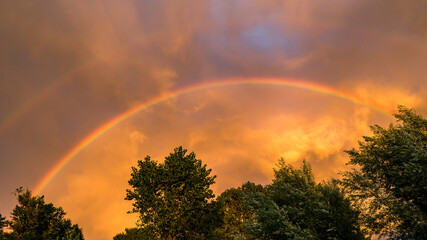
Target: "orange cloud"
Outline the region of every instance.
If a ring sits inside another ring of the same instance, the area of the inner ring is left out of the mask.
[[[0,125],[21,107],[37,99],[52,85],[60,86],[27,110],[15,124],[5,127],[0,139],[0,212],[5,216],[13,208],[14,200],[10,193],[18,186],[34,186],[59,159],[82,139],[107,120],[142,102],[172,90],[225,78],[286,78],[305,79],[340,90],[393,113],[399,103],[416,108],[420,114],[427,114],[425,77],[427,73],[427,34],[426,7],[418,2],[378,1],[285,1],[279,0],[257,1],[160,1],[92,2],[53,1],[24,3],[17,1],[0,1]],[[160,161],[175,147],[181,145],[196,153],[218,176],[214,189],[217,194],[228,188],[249,180],[264,184],[269,184],[277,158],[283,157],[289,162],[297,164],[307,158],[319,180],[334,177],[348,159],[343,150],[357,146],[357,140],[370,133],[369,124],[387,125],[392,119],[384,115],[336,97],[300,89],[259,86],[238,86],[197,92],[172,99],[141,112],[112,129],[75,157],[44,190],[47,200],[63,207],[74,222],[82,226],[87,239],[106,239],[134,224],[136,218],[126,214],[131,204],[123,200],[131,166],[148,154]],[[94,63],[81,71],[75,70],[89,62]],[[57,84],[66,76],[70,76],[65,84]]]

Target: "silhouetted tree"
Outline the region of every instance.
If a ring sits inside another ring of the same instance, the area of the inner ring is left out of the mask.
[[[6,220],[5,221],[5,217],[2,217],[1,213],[0,215],[0,240],[3,240],[5,238],[3,228],[7,226],[8,224]]]
[[[256,192],[262,192],[265,190],[262,185],[261,185],[248,182],[237,188],[231,188],[226,190],[218,196],[217,201],[222,205],[223,225],[217,229],[218,236],[222,239],[238,239],[247,237],[247,231],[244,224],[252,218],[254,213],[245,202],[247,195]]]
[[[113,240],[131,240],[150,239],[156,239],[156,237],[152,231],[148,231],[148,229],[144,228],[127,228],[126,227],[125,232],[118,234],[115,236],[114,236]]]
[[[390,124],[388,128],[384,128],[377,125],[370,127],[374,135],[369,137],[365,136],[359,143],[359,149],[353,149],[347,152],[350,157],[350,164],[355,165],[359,168],[344,173],[342,182],[351,197],[363,213],[364,226],[373,234],[378,234],[395,239],[427,239],[427,233],[427,120],[417,114],[414,110],[399,106],[399,113],[394,115],[397,120],[397,124]]]
[[[46,204],[44,200],[44,196],[32,196],[30,191],[23,191],[21,187],[14,193],[17,196],[18,202],[11,215],[11,219],[9,223],[10,233],[5,234],[5,239],[23,239],[28,240],[32,239],[61,240],[80,240],[84,239],[81,229],[75,224],[73,225],[69,219],[65,219],[65,213],[61,207],[54,207],[52,203]]]
[[[248,239],[365,239],[358,225],[358,212],[352,208],[349,200],[345,198],[342,190],[333,182],[328,183],[316,184],[311,168],[305,161],[300,169],[296,169],[286,163],[281,159],[275,172],[275,177],[272,184],[268,186],[265,193],[256,192],[249,195],[246,199],[246,203],[255,214],[252,220],[246,225],[248,232]]]
[[[214,196],[213,191],[209,188],[214,182],[215,176],[210,176],[211,170],[205,167],[192,151],[189,155],[183,147],[178,147],[165,159],[164,163],[159,164],[151,160],[148,155],[144,161],[138,161],[138,167],[132,167],[132,173],[129,183],[132,188],[127,190],[127,195],[126,200],[133,200],[133,208],[132,212],[140,214],[138,226],[155,238],[160,239],[195,239],[214,238],[214,230],[221,225],[222,217],[220,213],[221,207],[219,203],[213,200]]]

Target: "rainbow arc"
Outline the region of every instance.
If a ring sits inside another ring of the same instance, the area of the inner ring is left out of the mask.
[[[210,89],[242,85],[266,85],[298,88],[330,95],[343,99],[368,108],[374,111],[390,116],[390,114],[375,106],[366,103],[360,99],[349,94],[334,89],[329,87],[311,82],[296,79],[274,78],[251,78],[249,79],[228,79],[219,81],[207,82],[191,86],[178,89],[161,95],[141,103],[116,116],[98,127],[78,143],[61,158],[55,164],[44,176],[37,184],[33,190],[33,194],[38,195],[60,171],[69,162],[80,152],[103,134],[121,122],[131,117],[137,113],[152,106],[170,99],[196,92]]]

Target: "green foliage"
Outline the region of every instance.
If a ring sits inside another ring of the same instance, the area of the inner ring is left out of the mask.
[[[399,106],[399,113],[394,115],[397,120],[397,124],[391,124],[387,129],[376,125],[371,127],[374,136],[364,137],[364,141],[359,141],[359,150],[353,149],[347,152],[350,157],[350,164],[358,166],[359,170],[354,169],[344,173],[342,183],[355,203],[363,213],[363,224],[373,234],[378,234],[396,239],[426,239],[427,233],[427,120],[416,114],[414,110]]]
[[[248,195],[246,203],[255,214],[253,219],[247,225],[249,239],[365,239],[357,223],[358,217],[358,212],[352,209],[349,200],[345,198],[342,190],[333,182],[328,183],[316,184],[311,168],[305,161],[300,169],[296,169],[287,164],[281,159],[275,172],[275,177],[272,184],[268,186],[266,193],[256,193]]]
[[[5,217],[2,217],[1,213],[0,215],[0,240],[6,239],[5,238],[5,234],[3,230],[3,228],[7,226],[8,224],[6,220],[5,221]]]
[[[147,240],[151,239],[155,239],[156,237],[151,230],[149,232],[147,228],[129,228],[131,229],[126,228],[124,233],[116,234],[118,235],[114,236],[113,240],[136,240],[147,239]]]
[[[317,186],[318,193],[320,197],[320,205],[321,210],[317,211],[318,215],[316,217],[319,223],[316,227],[316,231],[318,232],[321,239],[365,239],[365,234],[361,229],[359,222],[360,216],[360,212],[352,207],[350,200],[346,198],[343,190],[338,185],[337,180],[325,183],[319,184]]]
[[[314,239],[312,234],[307,231],[303,231],[298,225],[291,222],[287,213],[268,197],[262,193],[257,192],[247,195],[246,203],[253,212],[255,213],[252,219],[245,223],[248,234],[247,239],[272,239],[270,240],[289,239],[303,240],[306,239]]]
[[[221,239],[226,239],[247,238],[247,231],[244,224],[252,218],[253,212],[245,202],[245,200],[248,194],[256,192],[263,192],[264,190],[263,185],[258,185],[248,182],[237,188],[232,188],[228,189],[218,196],[217,200],[222,206],[223,221],[223,225],[219,228],[217,230],[218,235],[221,236]]]
[[[24,191],[20,187],[15,193],[18,199],[18,203],[11,214],[11,219],[9,223],[10,233],[3,234],[5,239],[23,239],[28,240],[32,239],[61,240],[80,240],[84,239],[81,229],[76,225],[72,225],[70,220],[64,218],[65,213],[61,207],[57,208],[50,203],[46,204],[44,200],[44,196],[32,196],[30,191]]]
[[[7,223],[4,216],[3,218],[1,214],[0,215],[0,233],[4,232],[3,231],[3,228],[7,226]]]
[[[218,202],[213,200],[214,196],[213,191],[209,188],[214,182],[215,176],[210,176],[211,169],[206,169],[206,165],[202,165],[201,160],[196,159],[195,153],[186,154],[187,150],[178,147],[165,159],[164,163],[159,163],[152,161],[148,155],[144,161],[138,161],[138,167],[132,167],[132,173],[129,183],[132,188],[127,190],[127,195],[126,200],[133,200],[133,213],[138,213],[140,218],[139,223],[140,228],[149,233],[157,239],[194,239],[213,238],[214,230],[221,225],[222,219],[220,212],[221,206]]]

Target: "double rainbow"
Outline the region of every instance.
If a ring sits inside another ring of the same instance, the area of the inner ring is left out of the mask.
[[[389,116],[391,115],[377,107],[370,105],[351,95],[328,87],[311,82],[294,79],[276,78],[251,78],[249,79],[230,79],[203,83],[175,90],[161,95],[146,101],[120,114],[106,122],[94,130],[77,144],[60,159],[56,163],[44,176],[37,184],[33,190],[33,194],[38,195],[68,162],[69,162],[81,151],[104,133],[118,124],[134,115],[142,110],[170,99],[195,92],[209,89],[241,85],[266,85],[297,88],[317,92],[334,96],[363,106],[386,115]]]
[[[70,82],[79,74],[89,70],[97,64],[102,63],[102,61],[94,59],[90,59],[92,60],[87,61],[65,73],[64,76],[49,84],[45,87],[39,92],[30,97],[4,119],[0,124],[0,136],[15,124],[21,119],[29,112],[41,104],[59,90],[64,87]]]

